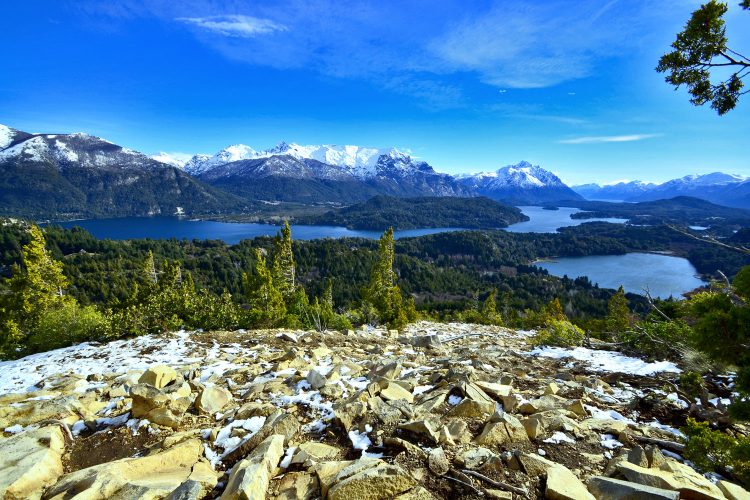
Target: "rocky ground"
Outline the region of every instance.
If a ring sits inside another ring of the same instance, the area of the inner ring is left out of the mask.
[[[651,363],[610,352],[585,349],[531,348],[529,333],[476,325],[420,323],[399,332],[372,329],[330,333],[280,331],[184,332],[158,337],[148,336],[103,345],[85,344],[0,364],[0,498],[224,498],[228,499],[493,498],[611,499],[750,498],[745,490],[716,476],[703,476],[681,458],[678,428],[686,417],[685,405],[669,389],[680,368],[670,363]]]

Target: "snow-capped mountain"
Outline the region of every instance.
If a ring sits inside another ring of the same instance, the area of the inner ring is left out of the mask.
[[[591,184],[572,187],[575,191],[590,200],[602,200],[635,202],[674,198],[678,196],[689,196],[709,201],[722,205],[743,208],[750,208],[750,179],[744,176],[719,172],[700,175],[689,175],[658,184],[636,181],[606,186]]]
[[[458,180],[467,187],[479,194],[494,199],[516,204],[552,203],[560,201],[581,199],[580,195],[576,194],[553,173],[526,161],[521,161],[520,163],[503,167],[494,172],[484,172],[459,176]]]
[[[187,162],[191,160],[195,156],[190,154],[176,153],[160,152],[149,157],[164,164],[166,164],[178,168],[184,168]]]
[[[119,146],[103,139],[83,133],[65,134],[31,134],[0,125],[0,210],[6,213],[33,216],[80,216],[137,215],[185,213],[214,213],[242,206],[244,202],[203,184],[179,169],[151,158],[145,154]]]
[[[371,148],[352,145],[337,146],[333,145],[310,145],[304,146],[293,143],[282,142],[272,148],[259,151],[243,144],[232,145],[223,149],[212,156],[204,155],[196,155],[185,164],[185,170],[192,175],[201,175],[216,167],[243,160],[253,160],[275,156],[289,156],[301,160],[315,160],[322,163],[339,167],[342,171],[351,175],[360,180],[371,178],[377,175],[377,165],[381,156],[402,157],[408,155],[394,148],[388,149]]]
[[[410,155],[394,148],[381,149],[357,146],[313,145],[304,146],[282,142],[273,148],[259,151],[245,145],[228,146],[212,156],[196,155],[185,166],[185,171],[208,183],[244,197],[256,199],[307,202],[352,202],[361,201],[378,194],[397,196],[469,196],[474,194],[449,175],[438,173],[427,163],[413,159]]]

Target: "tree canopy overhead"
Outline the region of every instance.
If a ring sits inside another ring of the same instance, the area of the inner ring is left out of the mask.
[[[735,108],[741,95],[746,93],[743,80],[750,74],[750,58],[728,47],[728,42],[724,17],[728,9],[727,3],[711,0],[695,11],[672,45],[673,50],[660,58],[656,71],[668,74],[664,80],[678,88],[685,84],[691,96],[690,102],[697,106],[709,103],[712,108],[722,115]],[[750,9],[750,0],[743,0],[739,5],[744,9]]]

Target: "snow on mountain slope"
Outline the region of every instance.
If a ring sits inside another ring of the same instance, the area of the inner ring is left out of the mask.
[[[512,165],[503,167],[494,172],[482,172],[475,174],[467,174],[459,176],[463,182],[487,189],[509,188],[513,187],[520,188],[559,187],[566,185],[555,175],[539,166],[533,165],[526,161],[522,161],[516,165]]]
[[[158,154],[152,155],[149,157],[162,163],[179,168],[184,168],[187,162],[192,159],[196,155],[192,155],[183,153],[177,153],[159,152]]]
[[[358,179],[367,179],[377,175],[377,166],[381,156],[399,157],[406,154],[393,148],[387,149],[370,148],[351,145],[338,146],[334,145],[301,145],[283,142],[267,150],[257,151],[250,147],[242,144],[234,145],[224,148],[213,156],[201,155],[196,155],[185,164],[185,171],[193,175],[200,175],[216,167],[237,161],[267,158],[274,156],[286,155],[299,159],[309,159],[336,166]]]
[[[13,141],[15,134],[15,130],[8,127],[4,125],[0,124],[0,150],[7,148]]]

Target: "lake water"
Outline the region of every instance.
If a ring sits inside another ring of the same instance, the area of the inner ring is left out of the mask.
[[[209,239],[220,240],[233,245],[243,239],[249,239],[261,236],[273,236],[280,230],[280,226],[267,224],[223,222],[192,220],[175,217],[123,217],[125,218],[91,219],[55,223],[66,228],[81,226],[97,238],[118,240],[146,238],[159,239]],[[531,220],[510,226],[507,230],[513,232],[536,232],[545,233],[554,232],[560,227],[578,225],[592,220],[624,223],[624,219],[571,219],[570,215],[581,211],[575,208],[561,208],[557,210],[545,210],[540,207],[524,206],[520,208]],[[315,226],[293,225],[293,238],[300,240],[328,238],[359,237],[373,239],[379,238],[383,231],[355,230],[334,226]],[[395,231],[395,238],[414,237],[437,233],[461,230],[460,228],[427,228]]]
[[[174,217],[125,217],[121,218],[83,220],[54,223],[66,228],[77,226],[81,227],[97,238],[118,240],[147,238],[156,239],[206,239],[221,240],[229,244],[234,244],[244,239],[249,239],[261,236],[275,236],[282,227],[268,224],[200,221]],[[374,239],[381,237],[382,231],[352,230],[343,227],[327,226],[314,226],[294,225],[293,230],[293,238],[299,240],[308,240],[326,238],[359,237]],[[395,231],[395,238],[413,237],[442,232],[461,230],[457,228],[429,228]]]
[[[561,207],[557,210],[545,210],[544,208],[536,206],[520,206],[521,211],[530,218],[530,220],[511,225],[507,229],[508,231],[526,233],[530,232],[547,233],[554,233],[559,228],[579,225],[583,223],[599,221],[615,223],[625,223],[627,219],[607,218],[577,219],[572,219],[571,215],[583,211],[579,209],[567,207]]]
[[[678,298],[683,294],[706,283],[696,277],[697,271],[687,259],[667,255],[644,253],[630,253],[623,255],[597,256],[562,258],[551,261],[536,262],[537,266],[546,269],[550,274],[561,277],[566,275],[570,278],[585,276],[601,287],[617,289],[621,284],[627,292],[644,294],[644,288],[648,288],[653,297],[667,298],[671,296]]]

